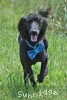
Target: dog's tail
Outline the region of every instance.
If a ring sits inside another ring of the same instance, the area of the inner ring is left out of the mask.
[[[46,17],[47,18],[50,12],[51,8],[52,7],[47,8],[46,10],[42,9],[39,10],[39,14],[43,17]]]

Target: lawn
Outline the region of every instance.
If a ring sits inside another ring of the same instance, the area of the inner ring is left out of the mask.
[[[48,74],[45,78],[43,83],[41,84],[37,83],[38,86],[36,88],[32,88],[31,84],[30,84],[26,87],[24,87],[23,74],[23,70],[20,62],[19,51],[18,36],[19,33],[17,27],[18,27],[18,23],[21,17],[26,15],[31,12],[36,11],[40,8],[44,7],[44,5],[48,6],[47,4],[49,0],[45,1],[47,0],[27,0],[28,1],[22,0],[0,0],[0,100],[27,100],[25,99],[32,100],[53,100],[67,100],[67,36],[64,34],[65,30],[63,32],[60,27],[55,26],[57,19],[57,17],[53,20],[49,18],[49,26],[46,32],[46,34],[48,41],[49,45],[48,50]],[[34,71],[36,82],[37,80],[37,76],[39,72],[40,68],[40,62],[38,62],[38,63],[32,66]],[[57,6],[55,4],[54,2],[58,3],[58,5],[57,9],[58,9],[60,5],[59,4],[56,0],[52,0],[51,4],[52,6],[52,11],[53,13],[53,8]],[[60,26],[66,25],[62,21]],[[62,19],[62,16],[59,17]],[[60,1],[62,0],[57,0]],[[61,4],[63,3],[62,1]],[[61,11],[61,8],[60,9]],[[56,12],[57,14],[57,11]],[[63,12],[62,13],[63,15]],[[63,28],[64,30],[64,27]]]

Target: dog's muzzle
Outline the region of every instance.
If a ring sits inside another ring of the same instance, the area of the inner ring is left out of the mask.
[[[32,31],[30,35],[31,40],[32,42],[36,42],[38,37],[38,35],[37,31]]]
[[[36,42],[39,34],[40,30],[38,23],[37,23],[33,21],[31,25],[30,33],[30,37],[32,42]]]

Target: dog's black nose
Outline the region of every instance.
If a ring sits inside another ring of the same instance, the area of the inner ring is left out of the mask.
[[[38,34],[37,31],[31,31],[31,35],[37,35]]]

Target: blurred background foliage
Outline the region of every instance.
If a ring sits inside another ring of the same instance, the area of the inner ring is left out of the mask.
[[[51,31],[55,32],[53,33],[66,34],[67,36],[67,1],[65,0],[0,0],[0,14],[1,16],[0,17],[2,16],[3,17],[5,16],[1,15],[1,14],[8,14],[8,18],[10,13],[11,16],[12,14],[15,20],[15,17],[19,18],[18,19],[22,16],[26,16],[28,14],[32,12],[36,12],[40,9],[42,8],[43,9],[47,9],[45,8],[51,7],[50,16],[49,15],[50,19],[50,22],[49,29],[51,29]],[[5,19],[6,20],[9,18]],[[10,9],[7,9],[8,8]]]

